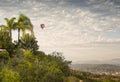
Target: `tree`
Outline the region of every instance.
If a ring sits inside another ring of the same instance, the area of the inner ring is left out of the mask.
[[[14,21],[16,21],[14,20],[17,18],[13,17],[9,19],[7,18],[5,18],[7,26],[6,24],[6,28],[8,28],[10,37],[11,41],[12,39],[12,30],[15,30],[16,29],[16,25]]]
[[[10,57],[12,57],[14,49],[14,45],[11,40],[9,34],[9,32],[0,31],[0,48],[5,49],[9,52]]]
[[[28,35],[30,34],[24,34],[26,35],[22,36],[21,41],[21,47],[26,50],[32,50],[33,52],[33,53],[38,50],[39,46],[38,47],[37,41],[35,37]]]
[[[70,73],[69,64],[71,64],[71,61],[69,61],[65,60],[65,59],[62,55],[62,53],[58,52],[53,52],[52,55],[48,55],[49,59],[50,62],[51,60],[55,62],[56,64],[57,62],[57,67],[63,72],[65,76],[69,76]]]
[[[18,32],[18,43],[20,39],[20,30],[22,30],[24,36],[25,33],[25,30],[28,30],[32,32],[30,33],[34,36],[33,30],[33,26],[29,18],[23,14],[20,14],[18,20],[17,24]]]
[[[0,32],[4,32],[8,31],[8,27],[4,25],[0,25]]]

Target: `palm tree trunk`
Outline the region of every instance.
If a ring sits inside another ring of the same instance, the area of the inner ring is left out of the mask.
[[[10,40],[12,40],[12,34],[11,29],[9,30],[10,36]]]
[[[18,44],[20,40],[20,28],[18,28]]]
[[[34,33],[32,29],[31,32],[31,36],[34,37]]]

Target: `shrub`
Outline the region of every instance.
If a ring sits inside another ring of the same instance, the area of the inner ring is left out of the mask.
[[[20,79],[20,77],[18,73],[11,70],[7,68],[4,68],[0,73],[0,82],[21,82]]]
[[[2,52],[0,52],[0,59],[9,59],[10,57],[8,52],[6,51]]]

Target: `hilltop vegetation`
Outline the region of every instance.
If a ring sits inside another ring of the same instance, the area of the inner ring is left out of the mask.
[[[85,72],[81,71],[71,70],[71,74],[75,77],[83,80],[83,82],[119,82],[120,81],[120,77],[118,76],[114,76],[106,75],[102,74],[104,75],[94,74],[93,74],[89,72]]]
[[[26,16],[22,14],[20,14],[18,19],[17,22],[15,17],[8,19],[9,18],[5,18],[6,22],[6,25],[0,25],[0,50],[1,48],[0,55],[0,82],[61,82],[66,81],[66,77],[68,77],[70,73],[69,66],[67,65],[71,63],[70,61],[66,61],[62,55],[60,54],[62,53],[55,52],[51,54],[45,54],[44,52],[40,51],[38,51],[39,45],[38,47],[37,41],[34,35],[33,28],[33,26],[29,18]],[[12,41],[12,30],[17,30],[18,32],[18,40],[16,41]],[[25,31],[27,30],[31,32],[28,35]],[[21,32],[22,32],[22,36],[20,36]]]
[[[23,14],[19,14],[18,20],[16,20],[17,18],[15,17],[8,19],[9,18],[5,18],[6,22],[6,25],[0,25],[0,82],[78,82],[81,80],[82,82],[82,80],[86,82],[117,82],[119,81],[118,77],[117,80],[115,77],[115,79],[108,76],[103,77],[98,75],[99,76],[89,73],[72,70],[69,67],[69,63],[70,65],[71,61],[67,61],[62,55],[63,54],[56,52],[51,53],[53,54],[45,54],[45,52],[37,50],[39,49],[37,42],[37,41],[34,35],[33,28],[33,26],[29,18]],[[18,35],[17,36],[18,40],[17,41],[13,41],[12,38],[12,31],[14,30],[18,31]],[[26,33],[26,30],[30,32],[31,33]],[[99,80],[98,77],[101,77]]]

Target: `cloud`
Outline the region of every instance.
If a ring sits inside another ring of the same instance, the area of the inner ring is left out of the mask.
[[[36,37],[41,48],[45,49],[46,51],[52,49],[56,49],[62,48],[60,49],[66,48],[65,52],[66,50],[67,52],[67,48],[71,49],[72,48],[76,49],[83,48],[87,48],[100,47],[100,46],[104,47],[109,45],[112,46],[119,46],[120,38],[119,33],[120,35],[120,22],[119,24],[120,18],[120,11],[119,6],[120,8],[119,0],[71,0],[23,0],[0,0],[1,1],[0,6],[0,19],[4,19],[4,17],[9,17],[16,16],[20,13],[22,13],[26,14],[30,18],[34,25],[34,29]],[[40,29],[40,24],[42,24],[43,22],[46,26],[44,30]],[[0,23],[5,23],[4,20],[0,20]],[[9,13],[7,12],[10,11]]]
[[[47,28],[45,28],[52,31],[48,32],[50,31],[46,31],[44,35],[47,35],[44,37],[48,38],[48,37],[53,40],[53,43],[51,44],[55,44],[59,45],[62,43],[67,44],[86,43],[94,41],[96,41],[101,34],[105,32],[118,30],[120,25],[119,22],[120,20],[118,16],[119,13],[115,7],[114,2],[110,2],[110,0],[102,0],[100,1],[96,0],[92,0],[84,1],[83,3],[87,5],[86,7],[78,7],[72,6],[70,8],[70,3],[74,5],[79,1],[75,0],[77,1],[69,1],[71,0],[63,1],[65,0],[59,1],[48,0],[44,1],[36,1],[38,0],[33,1],[29,0],[17,1],[18,0],[10,2],[12,3],[6,3],[11,1],[8,0],[7,1],[3,1],[3,5],[4,4],[11,6],[9,8],[2,5],[2,6],[4,13],[8,11],[9,10],[11,10],[10,14],[6,14],[7,16],[11,16],[12,13],[16,14],[21,13],[19,12],[25,13],[29,16],[30,16],[35,26],[35,31],[39,31],[40,30],[36,30],[39,26],[40,23],[45,23]],[[16,2],[21,4],[13,6],[14,2],[15,4]],[[64,39],[66,41],[60,41],[60,39]],[[37,32],[38,34],[35,35],[39,36],[40,33],[38,32]],[[106,13],[111,13],[112,15],[112,16],[109,14]],[[98,12],[101,10],[102,10],[102,12]],[[116,12],[118,13],[114,13],[114,11]],[[101,37],[105,37],[107,36],[103,36]],[[14,9],[16,10],[13,10]],[[50,38],[51,37],[53,38]],[[54,43],[55,42],[57,43]]]

